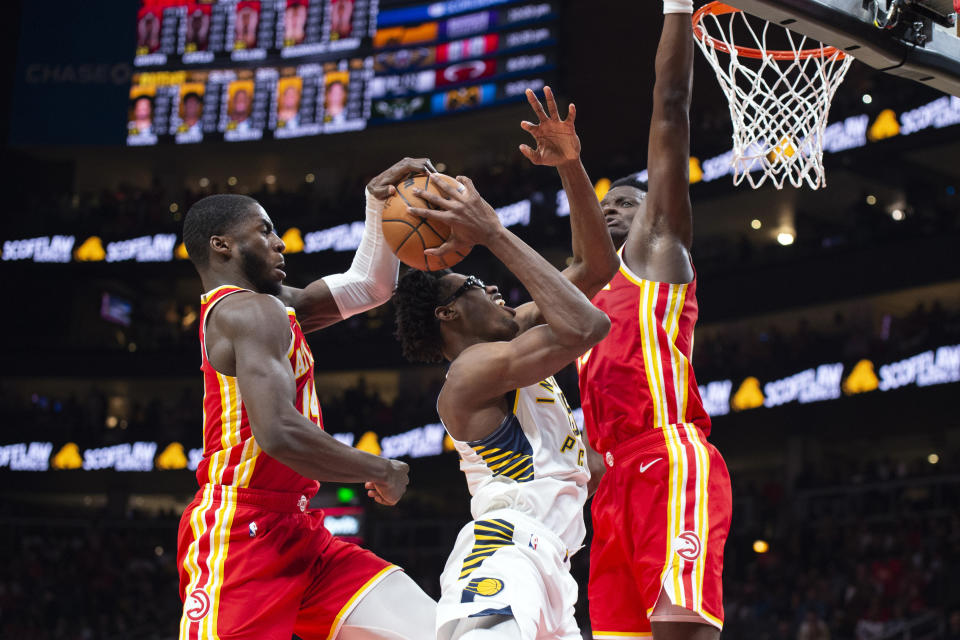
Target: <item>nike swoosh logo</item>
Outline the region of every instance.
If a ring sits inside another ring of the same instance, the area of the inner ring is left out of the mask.
[[[662,457],[653,460],[645,464],[640,464],[639,469],[640,473],[643,473],[648,469],[654,464],[659,461],[662,460]]]

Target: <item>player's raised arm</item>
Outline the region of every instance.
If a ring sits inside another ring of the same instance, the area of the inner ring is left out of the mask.
[[[307,334],[378,306],[390,299],[397,282],[399,261],[387,245],[382,234],[381,217],[384,203],[396,183],[411,172],[422,172],[426,168],[433,170],[431,160],[424,158],[404,158],[373,179],[366,187],[366,215],[364,232],[350,268],[344,273],[330,275],[315,281],[302,289],[284,287],[281,296],[285,303],[295,308],[302,328]]]
[[[434,209],[410,209],[413,213],[448,224],[456,237],[465,244],[483,244],[520,279],[540,308],[546,323],[524,332],[508,342],[484,342],[465,348],[452,365],[439,400],[439,407],[447,425],[456,429],[455,423],[461,418],[468,420],[478,415],[476,411],[497,400],[508,391],[533,384],[551,375],[605,337],[610,327],[609,318],[600,311],[565,277],[530,247],[502,226],[494,210],[478,193],[469,179],[460,177],[461,181],[467,188],[460,194],[443,184],[439,185],[446,198],[423,192],[417,194],[433,205]],[[448,318],[458,313],[454,300],[437,308],[437,315]]]
[[[634,217],[624,245],[623,258],[629,268],[646,279],[663,282],[684,283],[692,280],[693,272],[688,253],[692,243],[692,214],[689,193],[689,110],[692,92],[693,62],[694,51],[691,20],[692,0],[665,0],[665,17],[655,62],[656,78],[653,95],[653,107],[648,146],[648,175],[649,189],[646,199],[646,214]]]
[[[619,261],[591,181],[581,161],[581,144],[575,128],[576,108],[574,104],[569,105],[567,118],[562,120],[551,88],[544,87],[546,111],[531,89],[527,89],[526,96],[538,119],[538,125],[524,120],[520,126],[536,140],[536,149],[521,144],[520,150],[533,164],[556,167],[570,205],[573,261],[562,273],[589,298],[606,285],[619,268]]]
[[[295,405],[296,384],[288,353],[291,337],[290,325],[286,312],[273,296],[261,294],[241,293],[224,300],[210,319],[208,331],[232,345],[237,380],[255,440],[266,453],[305,477],[320,481],[343,482],[367,482],[377,501],[386,504],[395,504],[405,491],[407,479],[407,464],[365,453],[339,442],[301,414]]]

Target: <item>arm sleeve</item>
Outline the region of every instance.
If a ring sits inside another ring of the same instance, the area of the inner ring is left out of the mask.
[[[375,198],[367,189],[366,194],[366,215],[364,232],[350,268],[343,273],[323,277],[343,318],[347,318],[378,306],[390,299],[396,286],[398,276],[399,260],[387,245],[382,232],[381,221],[385,201]]]

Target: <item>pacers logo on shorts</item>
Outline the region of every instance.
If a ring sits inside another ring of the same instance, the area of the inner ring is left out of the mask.
[[[675,538],[673,545],[675,553],[685,560],[690,561],[694,561],[700,556],[702,549],[701,541],[697,534],[692,531],[684,531]]]
[[[185,607],[185,611],[188,618],[192,621],[199,621],[207,615],[210,609],[210,600],[206,592],[200,589],[195,589],[188,597]]]
[[[482,577],[470,580],[463,592],[461,602],[473,602],[477,595],[489,597],[497,594],[503,589],[504,585],[502,581],[496,578]]]

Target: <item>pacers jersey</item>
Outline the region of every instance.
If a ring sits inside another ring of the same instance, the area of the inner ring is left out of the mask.
[[[203,424],[204,446],[202,459],[197,470],[197,482],[202,486],[206,483],[265,490],[299,493],[310,498],[317,492],[320,483],[304,477],[262,451],[253,436],[236,377],[224,375],[215,370],[208,360],[204,338],[207,315],[214,306],[228,295],[248,290],[232,286],[221,286],[201,296],[200,337],[204,381]],[[293,308],[287,307],[291,333],[291,340],[287,355],[296,379],[296,405],[302,414],[323,429],[322,419],[314,383],[314,360]]]
[[[710,419],[703,406],[691,363],[695,324],[697,319],[696,278],[688,284],[669,284],[642,279],[631,272],[621,258],[621,268],[610,282],[591,301],[609,316],[612,326],[607,337],[577,360],[584,421],[591,445],[599,452],[609,451],[617,445],[635,436],[678,423],[693,423],[709,436]]]
[[[540,522],[560,537],[569,550],[579,549],[585,533],[582,509],[587,497],[589,474],[581,431],[574,421],[567,401],[554,378],[550,377],[538,383],[512,392],[509,398],[511,412],[494,432],[482,440],[471,442],[454,441],[472,498],[471,509],[474,520],[481,519],[486,512],[505,508],[519,511]]]

